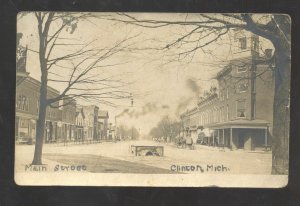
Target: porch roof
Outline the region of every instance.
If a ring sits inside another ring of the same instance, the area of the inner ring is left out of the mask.
[[[208,128],[213,129],[218,129],[235,128],[249,128],[264,129],[268,127],[270,123],[269,121],[257,119],[255,120],[239,119],[235,119],[237,120],[226,121],[228,122],[216,123],[208,125],[207,126]]]

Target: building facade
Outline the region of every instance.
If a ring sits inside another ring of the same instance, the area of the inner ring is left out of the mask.
[[[109,128],[108,127],[108,122],[109,116],[108,111],[100,110],[99,109],[98,120],[99,134],[99,138],[102,139],[109,139],[109,137],[108,132],[107,132]]]
[[[235,51],[238,58],[231,59],[228,63],[215,77],[218,83],[218,88],[213,88],[202,97],[198,101],[197,107],[182,114],[181,118],[184,124],[185,128],[197,128],[197,134],[203,144],[224,146],[233,149],[241,149],[252,150],[259,147],[264,147],[269,145],[271,140],[272,134],[274,86],[274,74],[270,65],[261,63],[268,56],[260,56],[258,50],[258,36],[245,36],[237,35],[236,43],[239,45]],[[238,51],[243,55],[238,55]]]
[[[24,80],[17,85],[16,90],[16,107],[15,130],[15,135],[16,141],[35,141],[36,129],[36,125],[38,117],[39,111],[39,102],[40,86],[40,82],[36,80],[29,76],[27,76]],[[48,107],[46,111],[45,139],[44,137],[45,142],[49,142],[53,141],[57,139],[57,125],[61,118],[61,111],[57,108],[52,108]],[[48,86],[48,90],[47,94],[49,98],[59,95],[58,91]],[[55,103],[54,106],[58,106],[58,103]]]
[[[64,142],[67,141],[75,141],[76,137],[75,133],[76,127],[76,101],[74,101],[74,100],[70,102],[69,100],[63,99],[61,105],[60,109],[61,111],[61,122],[60,127],[61,131],[59,139]]]
[[[75,122],[76,127],[75,134],[75,140],[81,142],[83,142],[85,139],[87,133],[86,124],[86,120],[84,112],[82,107],[78,105],[77,105],[76,109]]]
[[[95,105],[90,105],[88,106],[82,106],[86,121],[85,122],[85,132],[84,130],[85,135],[85,139],[89,141],[94,140],[98,140],[99,138],[99,134],[98,136],[99,131],[98,126],[99,128],[98,119],[98,115],[99,107]]]
[[[58,102],[53,103],[51,107],[47,107],[46,112],[46,116],[44,136],[44,142],[48,143],[76,141],[88,141],[108,138],[108,120],[109,116],[107,111],[99,111],[99,107],[95,105],[85,106],[77,105],[75,100],[71,101],[65,98]],[[18,45],[17,50],[16,86],[16,101],[15,136],[16,143],[34,143],[36,138],[36,128],[39,111],[39,105],[40,89],[41,83],[37,80],[29,76],[29,74],[26,70],[27,48]],[[48,86],[47,89],[47,98],[56,98],[61,93],[53,88]]]
[[[60,127],[60,123],[62,119],[62,112],[59,108],[59,102],[56,102],[52,104],[53,108],[51,107],[47,107],[46,112],[46,118],[44,136],[45,134],[44,139],[45,143],[53,143],[59,141],[61,137]],[[48,87],[47,92],[48,99],[49,98],[53,98],[59,95],[59,93],[58,91],[53,89],[50,87]],[[39,97],[38,100],[39,102]]]
[[[51,107],[47,107],[46,112],[46,116],[44,136],[44,143],[54,143],[75,141],[79,142],[106,139],[110,139],[109,133],[110,129],[108,123],[109,116],[107,111],[99,111],[99,107],[95,105],[85,106],[77,105],[75,100],[70,102],[64,98],[63,100],[53,103]],[[39,111],[40,82],[29,76],[27,76],[16,86],[16,106],[15,129],[15,137],[16,143],[34,143],[36,136],[36,128]],[[49,87],[47,93],[48,98],[52,98],[59,95],[59,91]]]

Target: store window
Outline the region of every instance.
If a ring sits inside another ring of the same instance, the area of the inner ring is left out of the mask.
[[[236,103],[237,113],[237,117],[240,118],[246,118],[246,101],[244,100],[237,100]]]

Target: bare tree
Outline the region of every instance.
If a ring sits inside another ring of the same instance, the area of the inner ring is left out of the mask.
[[[116,42],[115,44],[109,47],[98,48],[93,45],[94,41],[82,45],[68,41],[68,39],[62,36],[63,32],[68,32],[73,33],[77,27],[78,21],[87,20],[93,16],[88,13],[76,13],[34,12],[34,15],[37,22],[37,29],[39,40],[39,46],[38,51],[30,50],[39,54],[39,60],[41,76],[41,83],[39,101],[39,111],[37,123],[35,150],[32,164],[37,165],[42,164],[42,152],[44,135],[46,112],[47,107],[59,107],[71,104],[77,99],[92,101],[103,104],[114,105],[112,99],[121,99],[129,97],[129,93],[123,90],[125,84],[121,79],[116,76],[105,76],[101,69],[116,65],[115,64],[101,63],[115,55],[123,51],[128,47],[128,41],[135,37],[129,37]],[[65,88],[58,96],[51,98],[47,94],[48,82],[54,82],[64,84]],[[70,48],[66,53],[60,54],[66,47]],[[62,105],[57,106],[60,99],[64,102]],[[52,71],[56,68],[63,72]]]
[[[169,138],[171,142],[172,141],[179,135],[183,128],[183,126],[181,122],[178,122],[171,119],[167,116],[165,116],[158,122],[157,126],[151,129],[149,135],[157,139],[163,137],[165,142]]]
[[[177,39],[160,48],[150,48],[152,49],[166,51],[172,48],[186,48],[175,55],[178,60],[193,56],[197,50],[201,50],[205,52],[210,52],[203,50],[209,45],[216,42],[227,34],[233,29],[238,30],[242,30],[251,32],[270,41],[276,49],[271,57],[256,62],[257,65],[262,64],[274,64],[275,78],[275,85],[273,125],[272,152],[272,174],[287,174],[288,170],[288,147],[289,133],[288,135],[289,126],[288,122],[289,116],[289,103],[291,56],[291,19],[286,15],[282,15],[278,14],[274,15],[236,14],[199,14],[198,18],[194,20],[190,20],[186,18],[182,21],[174,20],[140,19],[132,15],[121,13],[116,16],[107,17],[111,20],[153,29],[172,26],[174,25],[181,26],[186,28],[186,32]]]
[[[139,138],[139,131],[133,126],[129,128],[125,125],[121,124],[119,127],[119,133],[120,139],[125,140],[129,139],[127,138],[129,137],[133,140],[135,140]]]

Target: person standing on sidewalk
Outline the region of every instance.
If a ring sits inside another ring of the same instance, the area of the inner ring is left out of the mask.
[[[189,147],[187,148],[193,149],[193,140],[190,135],[186,138],[186,145]]]

